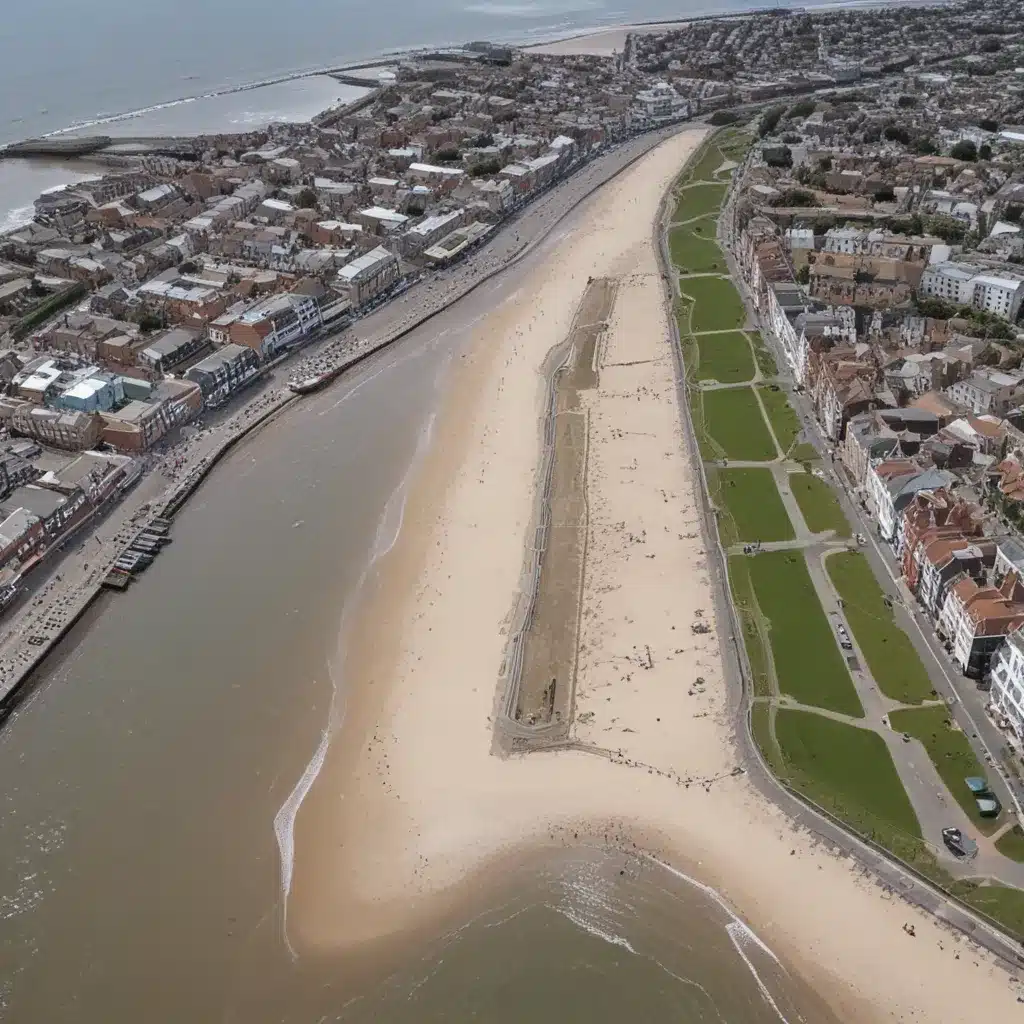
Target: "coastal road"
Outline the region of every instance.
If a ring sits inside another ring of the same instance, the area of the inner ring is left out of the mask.
[[[677,336],[673,348],[676,361],[677,397],[692,462],[700,477],[701,527],[709,557],[709,566],[720,583],[714,590],[717,620],[723,624],[722,648],[739,756],[751,782],[764,796],[785,812],[794,825],[816,836],[837,855],[851,858],[884,893],[921,907],[995,954],[1009,970],[1024,966],[1018,944],[955,901],[933,885],[905,869],[882,850],[862,841],[838,822],[824,815],[784,787],[765,763],[749,729],[749,694],[745,682],[750,676],[742,643],[742,630],[729,591],[725,552],[719,545],[716,522],[703,471],[703,463],[690,413],[681,344]],[[719,222],[720,237],[734,281],[747,302],[744,283],[733,258],[735,182],[742,176],[742,169],[737,172]],[[666,300],[671,303],[676,299],[673,266],[668,247],[668,208],[653,229],[666,279]],[[669,317],[673,330],[677,330],[674,317]]]

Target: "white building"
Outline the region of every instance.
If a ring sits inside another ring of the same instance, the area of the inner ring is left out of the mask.
[[[920,295],[936,298],[959,305],[970,305],[973,301],[975,277],[982,272],[982,268],[975,265],[946,262],[927,267],[922,276],[919,286]]]
[[[920,294],[960,305],[969,305],[1012,322],[1016,320],[1024,297],[1024,277],[1004,272],[988,272],[982,267],[970,264],[944,262],[928,266],[923,273],[919,287]]]
[[[973,303],[974,307],[988,312],[1012,322],[1016,321],[1024,294],[1024,279],[1013,275],[981,274],[974,279],[974,290]]]
[[[639,91],[634,101],[643,119],[651,121],[669,120],[689,116],[689,102],[679,95],[675,88],[665,82],[657,82],[651,88]]]
[[[866,232],[855,227],[836,227],[828,230],[824,237],[824,252],[855,254],[860,252]]]
[[[465,222],[465,211],[461,209],[456,210],[428,217],[405,232],[401,238],[403,252],[412,255],[418,254],[458,228]]]
[[[397,281],[400,273],[398,258],[382,245],[342,267],[338,272],[339,282],[353,308],[357,308],[371,301]]]
[[[990,698],[994,710],[1004,721],[1015,737],[1018,745],[1024,746],[1024,637],[1020,629],[1009,634],[1004,643],[993,656],[991,667],[991,685]]]
[[[970,409],[976,415],[990,414],[1000,416],[1024,399],[1024,371],[1001,371],[987,366],[974,371],[967,377],[946,388],[946,394],[955,402]]]

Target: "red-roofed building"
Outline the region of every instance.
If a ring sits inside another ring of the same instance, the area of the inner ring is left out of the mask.
[[[1010,572],[999,587],[982,584],[965,575],[950,586],[940,613],[937,628],[939,635],[950,647],[954,658],[963,673],[973,678],[982,678],[988,670],[991,658],[1010,632],[1024,624],[1024,588],[1017,573]]]
[[[933,541],[942,539],[981,538],[984,516],[981,507],[952,497],[945,487],[931,491],[918,491],[903,512],[901,528],[898,532],[897,556],[901,561],[901,571],[910,588],[916,591],[919,578],[922,551]]]

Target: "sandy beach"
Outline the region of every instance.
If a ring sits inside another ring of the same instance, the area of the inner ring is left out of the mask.
[[[530,46],[525,48],[533,53],[554,56],[564,56],[583,55],[609,57],[622,52],[628,35],[650,33],[679,26],[678,22],[637,25],[626,25],[603,29],[598,29],[559,40]]]
[[[315,808],[299,823],[296,882],[289,911],[289,937],[299,951],[349,948],[408,929],[467,881],[527,847],[585,842],[642,849],[718,890],[769,946],[811,980],[843,1020],[956,1022],[1006,1018],[1019,1007],[1007,973],[929,917],[886,895],[856,868],[799,831],[742,776],[729,776],[739,762],[706,558],[699,527],[695,472],[690,464],[676,397],[669,327],[652,233],[659,202],[704,135],[692,128],[663,144],[597,194],[517,291],[473,327],[472,343],[453,368],[450,391],[405,510],[403,529],[351,631],[345,669],[346,716],[313,792]],[[549,352],[565,340],[591,277],[609,277],[618,282],[610,322],[597,351],[598,384],[580,395],[588,422],[586,466],[587,545],[583,580],[574,739],[596,750],[570,749],[505,757],[496,753],[493,719],[501,697],[498,681],[522,584],[525,545],[532,533],[546,387],[540,371]],[[690,631],[699,618],[711,625],[706,635]]]

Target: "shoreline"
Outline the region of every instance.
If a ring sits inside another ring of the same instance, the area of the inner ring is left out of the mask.
[[[662,140],[681,130],[677,125],[643,134],[623,144],[641,147],[619,168],[615,164],[623,146],[616,147],[596,160],[578,167],[550,190],[539,195],[514,217],[504,223],[486,248],[509,240],[511,226],[557,202],[558,190],[570,190],[601,163],[613,165],[596,181],[584,184],[582,196],[565,196],[569,203],[551,217],[545,218],[540,230],[493,267],[487,268],[480,252],[474,253],[464,266],[478,275],[456,294],[450,294],[438,305],[409,320],[390,325],[384,334],[364,347],[346,351],[341,359],[341,368],[326,386],[335,383],[351,369],[387,349],[450,308],[480,287],[528,257],[535,248],[542,245],[568,216],[595,191],[633,165]],[[239,443],[267,424],[279,412],[303,396],[287,392],[272,400],[262,391],[255,399],[240,406],[222,427],[230,429],[232,423],[240,424],[239,429],[213,446],[176,486],[166,488],[155,500],[163,514],[173,517],[202,485],[221,460]],[[10,682],[5,679],[0,697],[0,727],[31,688],[32,679],[55,651],[74,623],[67,622],[43,644],[32,649],[32,657]],[[293,375],[312,357],[336,344],[339,336],[335,334],[318,340],[296,354],[301,359],[289,369]],[[82,605],[73,617],[76,622],[102,591],[101,572],[89,592],[74,599]],[[264,407],[255,419],[245,422],[248,409],[258,409]],[[386,304],[381,311],[386,319],[389,311]],[[108,561],[115,561],[117,552]]]
[[[640,613],[645,634],[668,630],[714,602],[704,546],[668,532],[695,520],[698,482],[675,440],[682,440],[662,290],[649,224],[663,194],[696,144],[686,132],[593,199],[570,235],[477,330],[477,342],[458,364],[433,447],[409,495],[405,525],[358,617],[345,672],[349,715],[299,816],[292,920],[298,949],[354,948],[402,932],[412,909],[418,918],[482,866],[534,843],[588,836],[635,844],[669,863],[696,862],[700,881],[716,890],[771,948],[821,977],[833,1004],[851,1019],[888,1019],[885,1008],[868,1015],[859,996],[878,978],[878,961],[894,965],[884,1007],[921,1008],[926,1019],[947,1021],[953,975],[967,997],[1008,1010],[1015,998],[992,960],[981,970],[952,967],[954,938],[924,913],[888,900],[849,863],[805,832],[794,833],[788,817],[739,776],[718,635],[684,639],[687,665],[704,673],[706,693],[691,698],[679,689],[666,631],[653,646],[657,661],[639,688],[615,663],[638,633],[631,609]],[[598,716],[576,730],[579,740],[594,742],[612,727],[628,761],[617,763],[573,750],[499,759],[491,751],[495,683],[530,521],[542,388],[538,368],[552,341],[565,337],[588,273],[606,266],[628,276],[610,327],[605,381],[592,407],[594,503],[581,647],[580,698]],[[621,509],[643,510],[653,562],[617,545],[609,522]],[[651,480],[620,479],[627,450],[661,478],[665,498]],[[622,414],[661,427],[647,440],[617,437]],[[630,367],[621,358],[624,343],[656,356]],[[920,939],[911,947],[900,926],[910,916]],[[643,242],[628,232],[627,223],[643,217]],[[602,245],[629,246],[616,257],[595,251]],[[857,927],[834,929],[835,912]]]

